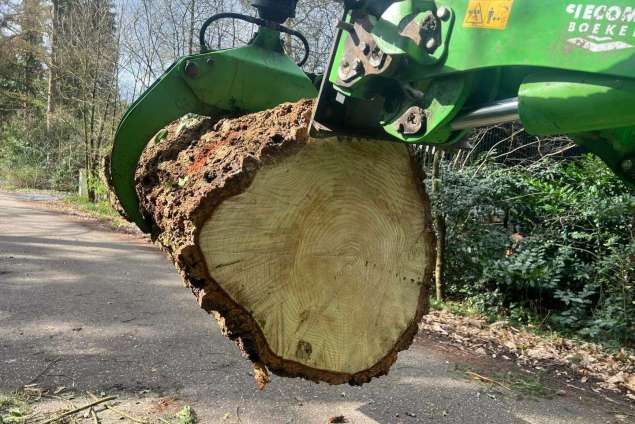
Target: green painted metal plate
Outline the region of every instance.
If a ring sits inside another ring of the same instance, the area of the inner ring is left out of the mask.
[[[539,67],[605,74],[633,78],[635,74],[635,6],[631,0],[613,0],[609,6],[602,6],[591,0],[568,1],[524,0],[483,0],[475,2],[468,0],[414,0],[418,8],[446,6],[451,9],[455,17],[447,55],[443,63],[436,66],[422,65],[415,62],[394,76],[403,81],[414,81],[459,72],[471,72],[492,67]],[[486,28],[488,13],[485,6],[504,2],[510,9],[504,28]],[[401,28],[393,22],[399,22],[399,17],[391,16],[392,25],[382,25],[380,31],[372,34],[377,38],[389,42]],[[329,79],[334,85],[337,81],[337,72],[348,34],[344,33],[338,42],[334,64],[329,73]],[[480,4],[483,23],[481,28],[465,23],[473,20],[474,4]],[[403,19],[414,6],[388,9],[404,12]],[[395,44],[395,52],[401,48]]]
[[[462,0],[437,0],[436,7],[446,6],[452,10],[456,17],[448,49],[449,53],[443,65],[434,68],[414,65],[409,68],[407,73],[417,79],[421,78],[423,68],[427,77],[443,74],[478,70],[482,68],[520,66],[543,67],[606,74],[627,77],[635,77],[635,4],[630,0],[614,0],[608,5],[601,5],[592,0],[565,1],[527,0],[482,0],[478,1]],[[490,12],[487,6],[506,5],[509,11],[505,25],[497,28],[488,27]],[[479,18],[474,18],[475,5],[480,5]],[[471,22],[482,20],[481,28]],[[420,0],[430,5],[430,1]]]

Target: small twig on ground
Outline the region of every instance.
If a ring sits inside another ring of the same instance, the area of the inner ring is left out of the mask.
[[[28,420],[37,420],[40,413],[33,413],[28,415],[17,417],[13,417],[10,419],[14,420],[10,422],[22,422],[24,423],[33,422]]]
[[[64,413],[56,417],[51,418],[41,423],[42,424],[49,424],[57,421],[65,417],[76,414],[78,412],[80,412],[88,408],[91,408],[97,405],[113,400],[117,398],[117,396],[109,396],[109,397],[98,399],[88,404],[74,409],[70,411]]]
[[[113,406],[106,404],[105,403],[104,407],[121,416],[131,421],[141,424],[149,424],[148,421],[143,420],[139,418],[134,417],[130,415],[125,412],[118,409]],[[86,393],[92,398],[95,399],[97,398],[93,393],[89,392]]]
[[[635,414],[631,414],[620,411],[612,411],[613,414],[623,415],[624,416],[631,417],[635,417]]]
[[[240,408],[238,405],[236,408],[236,414],[238,423],[242,423],[240,416]]]
[[[70,399],[62,396],[56,395],[50,395],[46,394],[48,395],[44,395],[44,397],[52,399],[56,399],[60,401],[65,402],[70,405],[70,407],[74,409],[76,407]]]
[[[621,405],[621,403],[614,400],[605,395],[601,394],[602,397],[606,400],[612,403],[619,405]]]
[[[47,364],[45,368],[35,377],[21,387],[25,387],[30,385],[35,382],[41,377],[54,365],[59,362],[62,358],[58,357]]]
[[[540,323],[538,327],[541,328],[543,328],[544,325],[546,321],[547,321],[551,314],[551,310],[550,309],[544,318]]]
[[[509,391],[513,391],[510,388],[502,383],[485,376],[483,376],[475,372],[471,371],[466,371],[466,375],[467,374],[473,378],[483,381],[491,383],[495,385],[497,385],[504,388]]]
[[[96,413],[94,409],[94,408],[91,407],[90,412],[93,419],[93,423],[95,424],[99,424],[99,421]]]

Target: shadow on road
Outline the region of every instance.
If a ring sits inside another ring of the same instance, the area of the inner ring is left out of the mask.
[[[13,196],[0,193],[0,391],[12,390],[32,382],[53,389],[62,385],[72,389],[137,394],[148,390],[160,396],[177,396],[192,404],[204,423],[233,422],[222,419],[229,413],[235,419],[237,407],[243,423],[324,423],[329,416],[343,415],[355,423],[437,422],[458,423],[598,423],[598,417],[608,417],[604,412],[570,399],[539,400],[519,399],[516,394],[501,393],[471,382],[454,372],[455,366],[433,349],[420,346],[403,353],[389,376],[378,379],[362,387],[317,385],[303,380],[275,378],[264,392],[256,390],[249,362],[241,358],[234,344],[222,336],[213,320],[199,308],[166,259],[155,249],[126,236],[85,227],[78,221],[19,202]]]

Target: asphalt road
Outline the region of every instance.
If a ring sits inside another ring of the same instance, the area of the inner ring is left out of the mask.
[[[135,394],[149,390],[153,393],[177,396],[194,407],[202,423],[230,422],[255,423],[325,423],[328,417],[342,414],[352,423],[590,423],[615,422],[609,407],[570,395],[548,399],[535,399],[499,391],[469,380],[457,368],[457,357],[443,353],[423,337],[408,351],[402,353],[389,376],[378,379],[362,387],[333,386],[275,377],[264,392],[256,390],[248,361],[242,358],[234,344],[221,335],[214,321],[200,309],[163,254],[146,242],[136,237],[113,233],[70,216],[44,208],[22,195],[0,192],[0,391],[12,390],[35,380],[42,386],[54,388],[62,385],[76,389]]]

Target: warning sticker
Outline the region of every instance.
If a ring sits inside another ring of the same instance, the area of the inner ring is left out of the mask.
[[[513,0],[469,0],[468,6],[464,21],[463,26],[467,28],[474,28],[497,29],[501,30],[505,29],[512,9]]]

